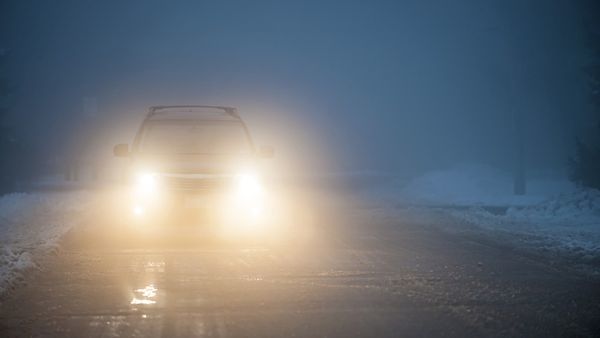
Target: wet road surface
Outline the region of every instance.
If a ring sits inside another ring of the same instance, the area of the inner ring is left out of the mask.
[[[7,297],[0,308],[0,336],[171,337],[269,336],[276,337],[307,336],[550,336],[597,335],[600,331],[600,283],[597,279],[573,272],[567,264],[550,264],[542,257],[525,254],[485,240],[442,231],[422,217],[413,217],[411,212],[392,218],[376,209],[337,205],[319,210],[311,235],[300,239],[292,236],[276,241],[225,242],[218,240],[187,240],[183,242],[122,243],[103,235],[111,228],[104,222],[91,220],[74,230],[64,239],[61,251],[44,259],[39,270],[30,274],[26,284]]]

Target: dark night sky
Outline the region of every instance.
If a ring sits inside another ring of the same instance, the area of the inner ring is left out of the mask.
[[[10,50],[10,75],[18,87],[10,122],[25,135],[49,147],[63,147],[80,123],[83,97],[97,97],[99,109],[98,125],[118,131],[119,137],[132,137],[131,125],[149,104],[212,103],[238,105],[260,135],[262,125],[269,125],[263,135],[284,153],[329,155],[337,170],[379,169],[410,172],[466,161],[481,161],[508,168],[513,154],[512,132],[514,111],[524,116],[528,162],[531,168],[563,168],[575,135],[585,128],[589,114],[581,68],[586,61],[580,14],[573,1],[478,1],[239,1],[65,1],[57,2],[23,0],[4,2],[1,46]]]

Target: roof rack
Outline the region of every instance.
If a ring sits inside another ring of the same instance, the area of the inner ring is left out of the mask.
[[[159,114],[163,110],[173,109],[177,109],[181,108],[184,109],[189,108],[192,113],[194,112],[193,109],[198,108],[206,108],[210,109],[221,110],[230,116],[237,119],[241,119],[240,115],[235,107],[222,106],[206,105],[174,105],[170,106],[152,106],[149,108],[148,117],[150,117]]]

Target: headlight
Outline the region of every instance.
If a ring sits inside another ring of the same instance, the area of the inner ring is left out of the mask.
[[[249,201],[253,200],[262,196],[262,187],[259,180],[255,175],[247,174],[241,174],[236,177],[237,189],[237,196],[240,200],[245,201]]]
[[[259,216],[263,213],[265,201],[265,192],[260,180],[256,175],[248,174],[241,174],[236,176],[236,184],[234,194],[234,199],[238,209],[242,213],[238,216],[245,217],[251,217],[245,221],[256,221]]]
[[[156,192],[158,184],[156,174],[152,173],[140,173],[135,178],[135,188],[138,193],[143,194],[150,194]]]

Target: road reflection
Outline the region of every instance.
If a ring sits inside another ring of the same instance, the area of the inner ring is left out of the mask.
[[[134,295],[129,304],[136,305],[151,305],[156,304],[155,298],[157,294],[158,289],[152,284],[145,287],[134,290]]]
[[[234,243],[200,239],[191,244],[178,242],[151,244],[142,249],[125,247],[113,261],[125,272],[113,275],[122,287],[119,303],[126,316],[118,321],[110,318],[111,324],[98,324],[112,332],[125,332],[130,329],[134,336],[190,337],[236,335],[245,336],[232,321],[245,320],[256,316],[256,310],[287,297],[287,292],[272,294],[270,287],[272,283],[270,276],[276,275],[279,280],[283,265],[287,266],[290,255],[296,256],[296,252],[302,252],[303,260],[308,258],[304,246],[296,250],[294,246],[281,247],[254,242]],[[117,328],[129,327],[124,331],[113,331]],[[267,318],[277,315],[266,313]],[[297,299],[295,294],[290,298]]]

